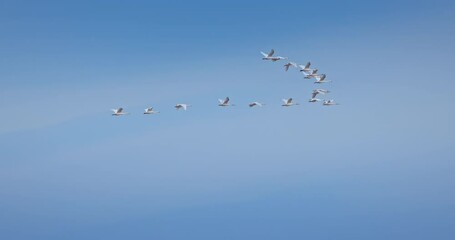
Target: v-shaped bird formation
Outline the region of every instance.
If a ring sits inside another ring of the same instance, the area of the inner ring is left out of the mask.
[[[326,80],[326,74],[319,74],[317,68],[311,68],[311,62],[308,62],[304,65],[300,65],[294,62],[289,61],[284,65],[285,71],[288,71],[291,67],[295,68],[299,68],[300,72],[304,74],[304,79],[315,79],[314,84],[320,84],[332,82],[330,80]],[[314,89],[308,102],[313,103],[322,101],[322,106],[328,106],[339,105],[333,99],[327,100],[317,98],[318,95],[324,95],[330,93],[330,91],[325,89]],[[273,48],[269,53],[265,53],[261,51],[261,53],[263,56],[262,60],[270,61],[275,62],[282,60],[288,59],[287,57],[275,56],[274,57],[275,51]],[[285,107],[289,107],[293,106],[300,105],[297,101],[296,103],[292,97],[287,99],[282,99],[283,103],[281,106]],[[230,98],[226,97],[225,99],[218,99],[218,106],[222,107],[237,106],[234,104],[230,103]],[[121,107],[112,110],[112,116],[120,116],[127,115],[130,113],[123,111],[125,110]],[[186,111],[192,105],[184,103],[179,103],[174,106],[176,110],[182,110]],[[155,111],[153,107],[149,107],[144,110],[143,114],[150,115],[161,113],[159,111]],[[256,101],[247,104],[250,108],[255,107],[261,107],[266,104]]]

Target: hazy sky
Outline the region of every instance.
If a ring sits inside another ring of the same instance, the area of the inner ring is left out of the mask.
[[[455,81],[451,74],[455,63],[455,4],[450,1],[223,1],[0,1],[0,222],[0,239],[360,239],[454,239],[455,235],[455,112],[453,104]],[[307,102],[315,85],[294,69],[285,72],[281,62],[265,62],[259,52],[271,50],[302,64],[310,61],[333,82],[322,86],[332,91],[326,98],[333,98],[342,105],[325,107]],[[132,114],[119,118],[111,116],[110,109],[122,106]],[[290,108],[280,107],[281,99],[291,97],[302,105]],[[216,100],[228,96],[237,107],[219,108]],[[152,105],[162,114],[144,117],[142,110]],[[187,111],[175,111],[175,103],[188,103],[194,106]],[[247,103],[256,100],[267,104],[262,108],[249,109]]]

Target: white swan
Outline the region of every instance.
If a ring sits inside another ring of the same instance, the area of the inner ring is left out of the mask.
[[[310,100],[308,101],[311,102],[318,102],[322,100],[315,97],[319,94],[324,94],[329,93],[329,91],[324,89],[316,89],[314,90],[313,91],[312,96]]]
[[[331,92],[329,90],[321,89],[316,89],[312,91],[314,92],[312,93],[316,93],[317,92],[319,94],[326,94]]]
[[[311,62],[307,62],[307,64],[305,65],[299,65],[300,69],[301,67],[300,72],[310,73],[315,69],[311,69],[310,66],[311,66]]]
[[[289,71],[288,70],[291,66],[296,67],[297,67],[297,64],[293,62],[289,62],[284,65],[285,69],[285,71]]]
[[[282,106],[289,107],[295,105],[299,105],[299,103],[293,103],[293,98],[288,98],[290,99],[283,99],[281,100],[285,103],[283,104],[282,105]]]
[[[327,100],[323,102],[323,105],[325,106],[340,105],[337,103],[333,100]]]
[[[234,106],[236,105],[232,104],[229,103],[230,99],[231,98],[227,97],[223,100],[222,99],[218,99],[219,103],[218,106],[225,107],[230,106]]]
[[[310,101],[308,102],[318,102],[323,100],[316,98],[312,98],[308,100]]]
[[[152,114],[161,113],[159,111],[155,111],[154,112],[153,107],[150,107],[145,109],[143,114]]]
[[[277,56],[275,57],[272,55],[275,53],[274,49],[270,49],[272,50],[267,54],[263,52],[260,53],[265,57],[261,58],[264,60],[270,60],[275,62],[276,61],[287,59],[286,57]]]
[[[303,77],[306,79],[308,79],[314,78],[321,75],[317,74],[318,70],[319,69],[312,69],[311,72],[308,73],[304,71],[302,72],[305,76]]]
[[[332,82],[328,80],[325,80],[326,76],[327,75],[323,74],[321,75],[315,76],[316,81],[314,83],[320,84],[323,83]]]
[[[249,107],[256,107],[254,106],[263,107],[261,106],[266,105],[259,102],[251,102],[250,104],[249,102]]]
[[[176,103],[175,108],[178,110],[182,109],[186,111],[188,107],[192,106],[188,104],[177,104]]]
[[[123,112],[123,108],[121,107],[116,109],[111,109],[111,111],[113,111],[112,115],[115,116],[120,116],[128,114],[127,112]]]

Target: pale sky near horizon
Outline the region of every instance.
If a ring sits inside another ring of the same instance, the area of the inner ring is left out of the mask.
[[[0,239],[361,239],[453,239],[455,235],[454,110],[452,99],[455,85],[451,72],[455,59],[455,4],[450,1],[326,1],[315,2],[207,1],[0,1],[0,165]],[[318,86],[307,80],[294,68],[285,73],[282,62],[265,62],[259,52],[271,50],[301,64],[311,61],[332,83]],[[332,90],[325,98],[335,99],[341,105],[329,107],[308,103],[312,90],[318,87]],[[122,106],[131,114],[120,118],[112,117],[109,109]],[[290,108],[280,107],[281,99],[291,97],[302,105]],[[228,96],[237,107],[219,108],[216,100]],[[153,105],[161,114],[144,117],[142,110]],[[173,109],[175,103],[188,103],[193,106],[186,112]],[[262,108],[249,109],[247,103],[256,100],[267,104]]]

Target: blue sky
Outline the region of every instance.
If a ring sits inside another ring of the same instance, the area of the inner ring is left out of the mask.
[[[454,122],[452,65],[455,61],[455,4],[449,1],[292,1],[285,2],[241,1],[212,2],[208,1],[0,1],[0,154],[0,239],[284,239],[453,239],[455,232]],[[328,108],[306,102],[315,86],[296,71],[285,72],[281,64],[262,61],[259,52],[271,49],[299,63],[310,61],[334,81],[324,86],[341,105]],[[238,106],[226,109],[217,108],[217,99],[229,96]],[[111,117],[109,109],[122,106],[132,114],[121,118]],[[303,105],[284,109],[280,100],[291,96]],[[172,106],[179,102],[191,103],[193,107],[187,112],[175,111]],[[144,117],[141,113],[148,106],[155,106],[162,114]],[[265,102],[266,107],[250,110],[245,104],[254,100]]]

